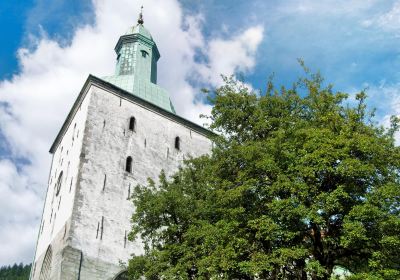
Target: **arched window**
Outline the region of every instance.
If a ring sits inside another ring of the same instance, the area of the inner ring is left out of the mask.
[[[62,183],[63,175],[63,171],[61,171],[58,177],[56,185],[56,195],[57,197],[60,192],[61,187]]]
[[[124,272],[120,272],[114,279],[115,280],[127,280],[128,278],[128,276],[126,271],[122,271]]]
[[[144,58],[148,56],[149,55],[147,51],[143,50],[141,50],[142,57],[144,57]]]
[[[52,251],[51,246],[49,246],[46,252],[42,265],[40,273],[39,280],[50,280],[51,273],[52,255]]]
[[[180,138],[177,136],[175,139],[175,149],[180,150]]]
[[[130,173],[132,172],[132,157],[128,156],[130,157],[127,157],[126,161],[126,165],[125,170],[126,171]]]
[[[129,123],[129,130],[134,131],[135,131],[136,121],[135,117],[131,117]]]

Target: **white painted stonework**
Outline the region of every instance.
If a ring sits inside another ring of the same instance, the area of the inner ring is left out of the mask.
[[[49,185],[43,215],[42,228],[39,236],[32,279],[39,279],[42,260],[48,247],[52,246],[53,255],[51,279],[75,279],[80,272],[80,279],[112,279],[121,269],[119,261],[126,262],[132,254],[143,254],[142,245],[139,240],[135,242],[127,241],[127,235],[131,227],[130,218],[134,210],[132,202],[128,198],[137,184],[146,185],[148,177],[157,180],[162,168],[168,176],[174,173],[185,157],[203,155],[211,150],[211,142],[200,128],[194,125],[190,127],[176,119],[170,118],[101,86],[91,83],[77,110],[55,151],[49,179]],[[66,261],[63,255],[68,255],[68,250],[76,250],[83,253],[82,264],[79,256]],[[60,193],[55,196],[57,179],[61,171],[64,173]],[[129,155],[133,158],[132,173],[125,172],[126,159]],[[136,119],[135,131],[129,130],[129,121],[132,116]],[[175,149],[175,139],[178,135],[180,139],[180,150]]]
[[[132,242],[126,239],[131,227],[130,219],[134,211],[133,204],[129,199],[136,185],[146,185],[148,177],[156,181],[162,169],[170,176],[178,169],[185,157],[196,157],[209,152],[212,145],[209,131],[139,97],[139,93],[135,95],[94,76],[89,76],[56,139],[50,151],[53,156],[41,226],[39,231],[36,252],[30,279],[52,279],[113,280],[125,268],[119,264],[125,262],[134,254],[143,254],[143,249],[140,240]],[[126,159],[132,156],[132,172],[125,171]],[[134,131],[129,130],[129,123],[131,116],[136,119]],[[128,34],[136,40],[149,40],[136,34]],[[175,148],[175,137],[180,139],[180,149]],[[62,171],[62,180],[58,180]]]

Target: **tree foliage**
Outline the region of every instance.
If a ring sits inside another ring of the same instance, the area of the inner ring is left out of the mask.
[[[15,264],[12,266],[2,266],[0,269],[0,280],[28,280],[30,272],[31,267],[30,263],[29,265],[23,265],[21,262],[19,265]]]
[[[352,102],[348,94],[333,91],[332,85],[326,85],[319,74],[311,74],[306,70],[306,76],[289,88],[276,89],[270,79],[265,95],[253,92],[231,78],[226,78],[223,86],[217,89],[212,98],[211,129],[219,134],[213,140],[215,144],[211,154],[190,160],[170,179],[162,173],[158,183],[151,181],[145,186],[137,186],[132,198],[136,208],[130,239],[141,237],[145,245],[145,255],[133,257],[129,262],[128,270],[131,279],[139,279],[143,274],[148,280],[157,279],[330,279],[335,266],[351,271],[350,279],[400,279],[400,196],[399,179],[400,149],[395,145],[394,134],[398,128],[398,119],[393,117],[390,129],[381,128],[373,120],[373,114],[366,108],[366,94],[360,91]]]

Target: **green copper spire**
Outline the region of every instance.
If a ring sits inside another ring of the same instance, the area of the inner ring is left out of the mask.
[[[140,11],[137,25],[130,27],[126,33],[120,37],[115,48],[117,56],[115,75],[106,77],[103,77],[103,79],[123,89],[160,107],[171,112],[175,113],[173,106],[170,100],[168,92],[157,85],[157,62],[160,56],[157,46],[148,30],[143,26],[144,22],[143,17],[143,10]]]

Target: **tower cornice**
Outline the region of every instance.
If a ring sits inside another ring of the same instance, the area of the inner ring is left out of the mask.
[[[150,47],[155,51],[156,59],[157,61],[160,57],[160,54],[157,47],[156,43],[152,40],[138,33],[136,33],[132,34],[122,35],[119,39],[114,49],[117,54],[124,43],[130,43],[139,42],[139,41]]]

